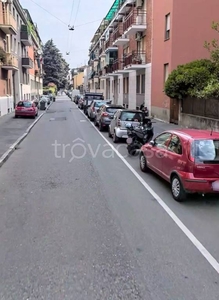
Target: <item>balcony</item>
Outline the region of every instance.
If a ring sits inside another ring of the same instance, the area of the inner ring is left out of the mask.
[[[146,30],[146,10],[137,11],[136,9],[133,9],[125,19],[124,23],[123,24],[123,28],[124,34],[129,35],[130,35],[134,34],[138,32],[142,32]]]
[[[6,56],[4,62],[3,61],[1,67],[6,70],[14,70],[14,71],[19,69],[18,58],[9,53],[6,53]]]
[[[31,36],[28,32],[27,30],[27,26],[26,25],[22,25],[20,35],[20,39],[22,43],[26,46],[30,46],[32,45]]]
[[[144,51],[133,51],[133,52],[129,54],[124,57],[124,69],[127,70],[136,70],[145,68],[146,62],[146,52]]]
[[[123,23],[120,22],[117,27],[113,32],[112,36],[113,42],[119,38],[123,33]]]
[[[113,72],[113,68],[112,65],[109,65],[105,67],[105,72],[106,76],[107,74],[111,74]]]
[[[123,61],[116,59],[118,60],[115,60],[112,66],[113,73],[114,72],[116,72],[123,69]]]
[[[8,12],[4,12],[2,16],[2,20],[0,25],[0,29],[6,34],[15,35],[17,34],[17,23],[15,19],[12,15],[12,14]]]
[[[105,57],[106,56],[105,51],[105,45],[103,45],[100,50],[99,57],[102,58],[100,57]]]
[[[32,69],[33,67],[33,60],[32,62],[31,58],[27,57],[23,57],[22,60],[22,67],[28,69]]]
[[[109,39],[105,44],[105,54],[107,54],[109,52],[113,51],[117,51],[118,50],[117,46],[113,46],[113,40],[111,36]]]

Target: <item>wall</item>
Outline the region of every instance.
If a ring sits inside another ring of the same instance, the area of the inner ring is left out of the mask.
[[[180,121],[179,125],[183,127],[199,129],[204,130],[210,130],[212,129],[216,131],[219,131],[219,120],[217,119],[212,119],[199,116],[192,115],[180,113]]]
[[[84,78],[84,72],[80,72],[82,73],[79,73],[73,77],[74,79],[74,87],[76,90],[77,86],[79,86],[83,85],[83,80],[84,82],[83,76]]]
[[[153,18],[152,41],[152,61],[151,78],[152,82],[151,91],[151,113],[155,115],[156,117],[164,120],[169,122],[169,98],[163,93],[164,87],[164,64],[169,63],[169,70],[171,67],[172,45],[173,41],[172,32],[173,25],[172,22],[173,8],[173,0],[154,0],[153,11]],[[171,22],[170,27],[171,29],[170,34],[170,39],[164,42],[165,36],[165,17],[169,12],[171,15]],[[181,24],[182,30],[186,30],[184,25]],[[185,15],[182,10],[183,17],[185,21]],[[184,13],[188,14],[188,10]],[[178,0],[174,0],[174,1],[179,2]],[[183,0],[183,5],[185,2]]]
[[[211,25],[212,21],[218,21],[219,0],[213,0],[206,1],[202,0],[186,0],[182,1],[178,0],[162,0],[164,1],[154,0],[153,15],[154,24],[153,25],[153,37],[152,70],[152,113],[162,120],[169,121],[169,111],[170,99],[163,93],[164,85],[164,64],[169,62],[169,73],[179,65],[187,63],[193,60],[204,58],[209,58],[209,53],[204,47],[204,40],[210,41],[215,38],[218,39],[218,34],[211,29]],[[171,12],[170,40],[164,42],[165,20],[165,15]]]
[[[7,97],[0,97],[0,117],[9,113],[13,111],[14,106],[13,105],[13,97],[11,96]]]
[[[172,46],[172,69],[174,69],[180,64],[184,64],[193,60],[204,58],[209,58],[209,54],[207,50],[203,47],[205,40],[210,41],[214,39],[218,39],[219,35],[218,33],[211,29],[212,21],[219,21],[219,0],[211,0],[207,1],[201,0],[183,0],[185,1],[174,0],[173,11],[173,16],[172,37],[173,41]]]
[[[32,45],[33,46],[29,46],[28,49],[28,55],[30,59],[31,57],[31,59],[34,63],[34,68],[30,69],[29,70],[29,74],[33,76],[35,75],[35,59],[34,50],[34,46]]]

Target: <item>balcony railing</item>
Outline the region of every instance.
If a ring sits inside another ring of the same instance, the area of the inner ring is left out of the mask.
[[[7,12],[4,12],[2,16],[2,20],[0,26],[0,27],[4,33],[9,34],[14,33],[12,34],[16,34],[17,28],[17,23],[15,19],[10,12],[6,11]]]
[[[27,31],[22,28],[20,34],[20,39],[22,43],[26,46],[31,46],[32,44],[31,37],[28,31]]]
[[[26,68],[27,69],[32,69],[33,67],[33,62],[31,58],[27,57],[22,57],[22,67]]]
[[[138,51],[136,50],[124,57],[124,67],[126,67],[126,66],[135,64],[136,65],[142,64],[146,64],[146,52],[144,51]]]
[[[145,25],[146,25],[146,10],[137,11],[136,9],[133,9],[125,19],[124,23],[123,24],[123,30],[124,32],[130,27],[134,25],[140,25],[138,26]]]
[[[114,30],[112,40],[113,38],[113,41],[117,40],[118,38],[122,36],[123,32],[123,23],[119,23],[118,27]]]
[[[18,63],[18,59],[15,55],[14,57],[11,53],[6,53],[6,56],[4,62],[2,64],[2,68],[9,70],[18,69],[19,64]]]
[[[106,49],[110,47],[112,47],[112,43],[113,41],[111,36],[109,39],[105,44],[105,49]]]
[[[108,65],[110,66],[105,67],[105,73],[108,74],[113,72],[113,68],[112,65]]]
[[[112,66],[112,69],[114,72],[119,70],[123,69],[123,61],[116,59],[118,60],[115,60]]]

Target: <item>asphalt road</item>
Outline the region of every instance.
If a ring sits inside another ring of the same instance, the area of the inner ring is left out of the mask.
[[[146,175],[139,172],[138,159],[126,157],[127,166],[115,153],[107,142],[75,106],[65,97],[60,97],[43,117],[0,170],[0,300],[33,300],[37,299],[54,300],[120,300],[151,300],[218,300],[219,290],[219,277],[217,272],[182,230],[148,191],[128,166],[132,167],[175,214],[214,257],[219,261],[219,245],[218,240],[219,232],[218,217],[219,203],[214,199],[192,199],[182,204],[174,202],[170,194],[168,185],[152,174]],[[125,144],[119,150],[125,157]]]

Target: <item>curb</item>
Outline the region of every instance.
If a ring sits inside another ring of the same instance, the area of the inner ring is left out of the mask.
[[[53,103],[53,101],[42,114],[29,126],[24,134],[17,139],[15,143],[11,145],[7,151],[0,157],[0,167],[2,167],[2,166],[8,159],[17,148],[18,145],[25,139],[32,129],[46,113]]]

